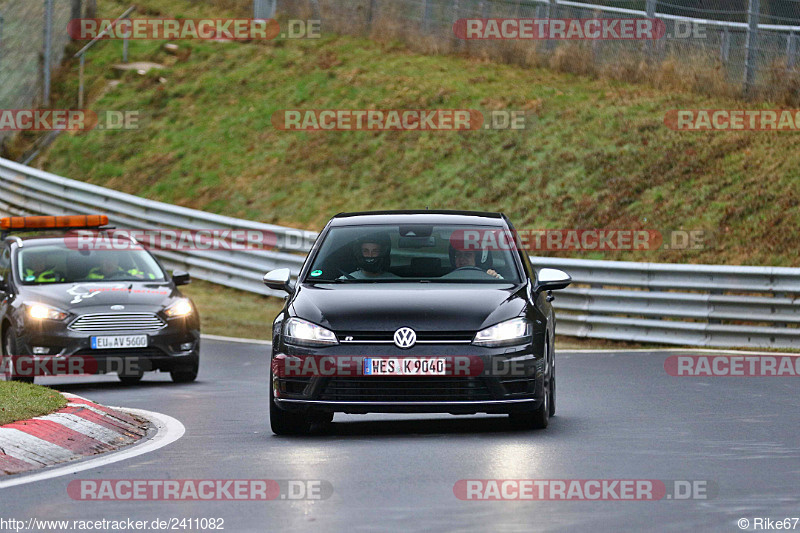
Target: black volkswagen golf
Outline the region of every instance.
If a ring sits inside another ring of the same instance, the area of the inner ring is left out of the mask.
[[[190,282],[189,273],[176,271],[168,275],[154,256],[133,240],[121,248],[105,249],[70,233],[70,229],[103,228],[108,217],[93,215],[56,217],[12,217],[0,219],[0,313],[0,379],[33,382],[36,375],[89,374],[115,372],[123,383],[137,383],[147,371],[168,371],[175,382],[189,382],[196,379],[199,363],[200,329],[198,312],[192,301],[181,294],[177,287]]]
[[[473,212],[424,210],[337,214],[320,233],[296,281],[291,281],[289,269],[274,270],[263,277],[268,287],[290,293],[284,308],[274,322],[271,364],[270,417],[273,432],[280,435],[307,432],[313,424],[331,422],[334,412],[450,413],[454,414],[507,413],[519,428],[545,428],[556,407],[556,372],[554,342],[554,318],[550,291],[567,287],[572,280],[566,273],[551,269],[534,270],[509,220],[504,214]]]

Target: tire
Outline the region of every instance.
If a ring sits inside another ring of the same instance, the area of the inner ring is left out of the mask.
[[[19,377],[14,375],[14,365],[8,356],[15,355],[20,355],[22,352],[22,345],[12,328],[10,326],[8,332],[6,332],[2,341],[2,373],[0,376],[7,381],[12,381],[33,384],[35,377]]]
[[[308,417],[302,414],[286,411],[278,408],[274,400],[272,379],[269,380],[269,412],[271,429],[275,435],[300,435],[310,433],[312,420]]]
[[[199,369],[199,364],[195,364],[191,369],[182,371],[176,371],[170,372],[171,378],[174,383],[190,383],[195,381],[197,377]]]
[[[555,410],[554,404],[550,403],[555,397],[555,378],[554,367],[550,365],[548,358],[550,355],[549,342],[545,344],[546,363],[549,367],[550,372],[544,377],[544,389],[543,400],[539,406],[535,411],[528,413],[514,413],[510,415],[512,426],[519,429],[532,429],[539,430],[547,428],[549,424],[549,418]]]
[[[123,385],[134,385],[140,382],[143,376],[143,372],[138,373],[118,374],[119,379]]]
[[[551,350],[551,367],[550,390],[550,401],[549,416],[554,418],[556,411],[556,379],[555,356],[555,344],[553,341],[553,347]]]
[[[514,413],[509,415],[512,426],[517,429],[534,429],[538,430],[547,428],[549,421],[550,404],[549,400],[550,396],[549,390],[544,395],[544,399],[535,411],[527,413]]]

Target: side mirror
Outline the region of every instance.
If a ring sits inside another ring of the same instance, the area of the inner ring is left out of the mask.
[[[172,279],[175,285],[178,286],[187,285],[191,283],[191,279],[190,274],[184,271],[175,270],[172,274]]]
[[[1,274],[0,276],[0,291],[6,291],[8,290],[8,286],[7,282],[3,276]]]
[[[290,280],[291,280],[291,271],[287,268],[283,268],[281,269],[273,270],[264,275],[263,282],[269,289],[284,291],[292,295],[294,287]]]
[[[535,288],[535,292],[547,291],[564,289],[571,284],[572,278],[567,273],[557,269],[543,268],[538,273],[538,278]]]

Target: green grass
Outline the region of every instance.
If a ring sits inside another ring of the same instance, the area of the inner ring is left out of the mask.
[[[28,419],[38,416],[45,415],[63,407],[67,404],[67,400],[60,393],[45,387],[15,382],[0,382],[0,426],[11,423],[15,421]]]

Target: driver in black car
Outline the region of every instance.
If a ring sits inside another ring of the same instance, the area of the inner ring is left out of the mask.
[[[459,250],[455,249],[453,254],[453,258],[455,269],[470,268],[481,269],[477,265],[477,256],[480,252],[479,251]],[[484,271],[489,275],[498,279],[503,279],[499,273],[492,269]]]
[[[362,238],[354,245],[354,255],[359,269],[346,276],[346,279],[368,280],[369,279],[395,279],[400,277],[388,271],[390,263],[391,242],[388,236],[380,234],[376,234]]]

